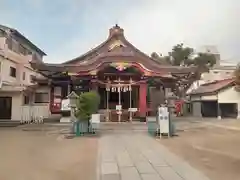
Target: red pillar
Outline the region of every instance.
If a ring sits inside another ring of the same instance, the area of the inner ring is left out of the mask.
[[[146,82],[142,82],[140,83],[139,92],[139,116],[142,117],[146,117],[147,109],[147,84]]]
[[[49,107],[51,114],[54,110],[54,106],[53,108],[54,104],[54,88],[51,84],[50,89],[50,100]]]

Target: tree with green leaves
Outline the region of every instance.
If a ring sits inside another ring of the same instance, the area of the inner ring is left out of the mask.
[[[183,47],[185,46],[181,43],[182,44],[178,44],[174,46],[173,47],[171,52],[169,52],[169,56],[171,57],[172,61],[171,61],[172,63],[170,64],[177,66],[184,65],[188,65],[188,64],[191,59],[191,57],[194,51],[194,49],[189,47]]]
[[[164,56],[157,54],[159,53],[154,52],[151,54],[151,58],[160,63],[161,64],[166,65],[171,64],[171,61],[169,56]]]
[[[162,64],[166,64],[176,66],[196,66],[198,69],[196,74],[191,78],[187,77],[187,79],[182,78],[184,77],[179,77],[179,84],[183,84],[180,82],[185,81],[184,89],[177,85],[176,88],[177,94],[184,94],[184,90],[185,91],[190,87],[192,83],[200,78],[202,73],[206,72],[210,69],[209,68],[216,64],[216,58],[213,54],[207,53],[199,53],[195,56],[194,49],[186,46],[182,43],[174,46],[173,45],[172,51],[168,53],[168,56],[159,56],[159,54],[155,52],[152,53],[151,56],[153,59],[161,63]]]
[[[193,63],[195,66],[208,68],[213,67],[216,63],[216,58],[213,54],[205,53],[198,53],[198,56],[193,59]]]
[[[168,53],[168,56],[160,56],[158,53],[154,52],[151,55],[151,57],[155,60],[161,62],[159,63],[163,63],[175,66],[189,66],[194,65],[198,67],[201,67],[201,69],[207,69],[215,64],[216,64],[216,58],[213,54],[207,53],[198,53],[197,56],[193,57],[194,53],[194,49],[189,47],[185,47],[183,43],[173,46],[172,51]]]
[[[81,94],[78,99],[77,102],[76,114],[75,114],[78,119],[82,121],[89,121],[91,117],[91,115],[97,112],[100,102],[100,96],[94,91],[89,91],[91,92],[86,92]]]

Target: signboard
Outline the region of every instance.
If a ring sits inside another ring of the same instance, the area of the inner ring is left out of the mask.
[[[91,121],[90,119],[91,123],[100,123],[100,114],[92,114],[91,117]]]
[[[137,112],[139,110],[136,108],[129,108],[128,111],[131,112]]]
[[[73,87],[74,91],[86,92],[89,91],[89,86],[85,85],[76,85]]]
[[[168,136],[170,132],[170,128],[169,115],[168,108],[166,107],[159,107],[158,110],[158,120],[160,128],[160,134],[168,134]]]
[[[70,99],[63,99],[61,103],[61,110],[64,111],[70,111],[71,110],[70,105]]]
[[[93,129],[99,129],[100,123],[100,114],[92,114],[90,122],[91,122],[91,125]]]
[[[121,111],[122,109],[122,105],[116,105],[116,110]]]
[[[73,90],[78,94],[80,94],[84,92],[88,92],[90,88],[90,81],[87,79],[82,79],[78,80],[74,80]]]

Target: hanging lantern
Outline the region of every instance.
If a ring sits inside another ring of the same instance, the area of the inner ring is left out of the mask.
[[[112,92],[116,92],[116,87],[112,87],[111,90]]]
[[[129,91],[132,91],[132,88],[130,84],[129,89]]]

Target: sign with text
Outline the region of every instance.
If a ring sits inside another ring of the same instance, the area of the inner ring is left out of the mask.
[[[160,127],[160,131],[161,135],[163,133],[169,134],[170,132],[170,128],[169,115],[168,108],[166,107],[159,107],[158,110],[158,122]]]
[[[121,111],[122,109],[122,105],[116,105],[116,110]]]
[[[128,111],[131,112],[137,112],[139,110],[136,108],[129,108]]]
[[[100,123],[100,114],[93,114],[92,113],[90,122],[93,123]]]

